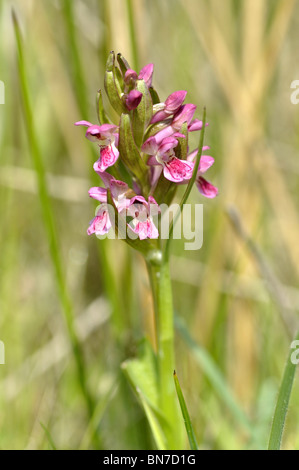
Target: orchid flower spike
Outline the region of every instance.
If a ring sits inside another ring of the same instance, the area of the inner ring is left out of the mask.
[[[196,105],[189,103],[184,104],[187,93],[186,89],[171,92],[163,102],[152,85],[154,66],[151,62],[138,72],[134,71],[123,56],[112,51],[108,57],[104,79],[104,87],[111,106],[114,110],[114,121],[109,117],[105,109],[101,89],[98,93],[97,109],[100,123],[94,124],[85,120],[78,121],[74,125],[86,127],[85,137],[99,147],[99,157],[93,166],[94,171],[101,177],[101,184],[90,188],[88,195],[99,203],[94,217],[91,221],[87,233],[101,235],[108,233],[112,228],[117,229],[115,220],[111,220],[113,213],[120,217],[129,231],[135,234],[139,240],[132,241],[133,246],[145,253],[153,248],[159,235],[158,222],[160,215],[160,205],[165,202],[169,205],[174,197],[176,185],[190,183],[194,170],[194,160],[199,150],[189,153],[189,133],[203,130],[203,122],[195,117]],[[214,198],[218,193],[218,188],[205,179],[205,174],[215,161],[213,157],[203,154],[200,159],[195,184],[201,194],[207,198]],[[203,152],[210,147],[204,146]]]

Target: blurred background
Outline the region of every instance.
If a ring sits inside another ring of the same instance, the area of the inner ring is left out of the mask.
[[[187,102],[196,103],[198,119],[206,105],[209,125],[204,139],[216,161],[207,178],[219,187],[219,197],[207,201],[194,189],[190,201],[204,204],[204,244],[199,251],[184,251],[184,241],[174,242],[171,267],[177,323],[176,335],[176,368],[201,449],[227,449],[266,448],[276,398],[291,340],[296,332],[299,303],[299,220],[298,207],[299,185],[299,106],[291,103],[291,83],[298,78],[299,4],[293,0],[160,0],[0,0],[0,80],[5,84],[5,104],[0,104],[0,340],[5,344],[5,364],[0,366],[0,449],[81,449],[96,447],[104,449],[153,449],[154,445],[146,419],[120,367],[123,360],[134,356],[143,334],[152,335],[152,306],[146,269],[141,257],[120,241],[87,237],[86,230],[96,207],[87,194],[92,182],[93,148],[73,122],[83,119],[97,123],[95,101],[97,89],[102,88],[106,60],[110,49],[123,54],[136,71],[151,61],[155,64],[153,84],[163,101],[174,90],[187,89]],[[24,55],[23,72],[33,113],[32,136],[24,118],[12,10],[16,13],[22,33]],[[283,442],[284,449],[299,449],[299,384],[295,381]],[[76,361],[70,345],[73,334],[78,336],[82,352],[85,380],[97,406],[88,408],[76,370]],[[44,177],[46,198],[39,197]]]

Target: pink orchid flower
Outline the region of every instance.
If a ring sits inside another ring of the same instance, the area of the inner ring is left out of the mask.
[[[188,132],[191,132],[201,130],[203,125],[202,121],[197,119],[193,119],[193,117],[196,107],[194,104],[186,104],[182,105],[174,115],[171,122],[167,126],[154,135],[159,144],[165,138],[170,136],[179,131],[184,123],[187,122],[187,126]],[[208,123],[205,124],[208,126]]]
[[[183,90],[175,92],[168,96],[165,102],[160,104],[156,105],[159,109],[153,116],[151,120],[151,124],[166,120],[176,113],[181,107],[186,96],[187,92]]]
[[[120,213],[129,207],[130,203],[130,199],[127,199],[126,194],[129,188],[125,182],[119,180],[115,180],[111,175],[105,172],[97,172],[101,177],[105,185],[105,188],[101,187],[93,187],[89,189],[89,196],[92,198],[97,200],[102,203],[98,210],[97,214],[94,219],[90,222],[90,225],[87,231],[88,234],[96,233],[98,235],[103,235],[107,233],[112,226],[109,214],[107,202],[107,189],[110,189],[113,201],[119,213]]]
[[[94,233],[97,235],[104,235],[110,231],[111,227],[111,222],[109,217],[108,208],[106,203],[104,203],[98,208],[96,216],[91,220],[89,227],[87,230],[87,234],[90,235]]]
[[[103,172],[109,167],[114,165],[117,160],[119,156],[119,152],[116,146],[118,142],[117,126],[110,124],[94,125],[87,121],[83,120],[75,123],[75,125],[82,125],[87,127],[86,136],[89,140],[93,142],[97,142],[100,148],[100,158],[96,163],[97,171]]]
[[[133,218],[129,226],[133,232],[137,234],[140,240],[143,240],[147,238],[154,239],[158,238],[159,234],[158,230],[153,221],[153,216],[157,216],[160,211],[158,204],[152,196],[148,196],[148,201],[142,196],[135,196],[130,200],[130,204],[126,213]]]
[[[175,156],[174,149],[178,144],[178,141],[176,137],[185,137],[183,134],[175,133],[173,135],[163,139],[161,143],[157,143],[155,135],[151,137],[143,144],[142,149],[147,154],[153,156],[148,159],[148,165],[161,165],[163,168],[163,173],[165,178],[173,182],[179,183],[191,178],[193,170],[194,164],[192,161],[181,160]]]
[[[101,187],[93,187],[89,189],[89,196],[103,203],[107,203],[107,189],[110,189],[112,198],[119,213],[128,207],[130,203],[130,199],[127,199],[126,195],[129,189],[128,185],[124,182],[119,180],[115,180],[113,176],[106,172],[99,172],[96,168],[96,171],[104,182],[105,188]]]

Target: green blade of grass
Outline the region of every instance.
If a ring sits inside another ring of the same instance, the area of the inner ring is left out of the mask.
[[[177,394],[181,409],[185,425],[186,430],[188,437],[191,450],[198,450],[198,446],[193,428],[191,421],[186,404],[180,385],[176,372],[175,370],[173,376],[174,377],[174,381]]]
[[[210,381],[213,387],[217,393],[224,402],[236,420],[249,434],[252,439],[254,439],[254,431],[253,426],[242,409],[240,407],[227,384],[221,372],[212,358],[207,351],[194,341],[183,322],[179,317],[175,317],[175,324],[177,329],[188,346],[193,353],[195,360],[199,364],[203,371]]]
[[[284,427],[290,399],[291,394],[294,381],[296,369],[297,364],[292,361],[292,351],[290,351],[287,362],[285,366],[284,372],[278,396],[271,428],[269,441],[268,450],[280,450]],[[294,341],[299,341],[299,331],[296,336]]]
[[[18,68],[23,107],[24,118],[29,145],[34,167],[36,172],[38,185],[38,191],[43,219],[56,281],[58,293],[66,324],[68,335],[70,340],[78,374],[78,382],[85,401],[89,417],[93,415],[94,404],[93,399],[87,387],[85,367],[81,348],[74,324],[74,314],[72,302],[66,285],[63,267],[57,236],[57,231],[54,220],[53,211],[47,185],[45,171],[42,157],[39,145],[36,136],[32,109],[30,101],[30,95],[27,81],[27,77],[23,51],[23,42],[19,25],[15,12],[12,10],[12,17],[17,45],[18,59]]]
[[[40,424],[44,431],[50,446],[52,450],[57,450],[56,446],[55,445],[51,435],[49,431],[46,427],[41,421]]]

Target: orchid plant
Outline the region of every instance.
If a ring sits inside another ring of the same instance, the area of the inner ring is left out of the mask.
[[[162,102],[152,84],[154,65],[149,63],[138,73],[131,69],[123,55],[111,52],[107,61],[104,84],[106,93],[116,118],[110,120],[104,108],[102,94],[98,92],[97,105],[99,124],[93,124],[83,119],[75,124],[86,128],[85,137],[99,147],[99,157],[92,167],[101,180],[100,186],[89,189],[89,196],[99,202],[95,217],[91,221],[86,233],[103,236],[113,229],[116,235],[142,254],[147,264],[153,296],[155,311],[156,337],[153,345],[146,339],[139,357],[126,361],[122,366],[141,402],[151,427],[156,444],[159,449],[178,449],[184,447],[184,426],[179,411],[172,374],[175,367],[172,293],[169,269],[169,239],[163,244],[159,232],[160,204],[171,205],[179,185],[187,185],[181,204],[185,202],[194,183],[203,197],[214,198],[219,190],[203,176],[213,164],[215,159],[206,154],[210,147],[203,145],[205,125],[205,110],[202,120],[194,118],[196,106],[190,103],[184,104],[187,92],[183,90],[173,92]],[[188,142],[189,132],[202,131],[199,147],[190,151]]]

